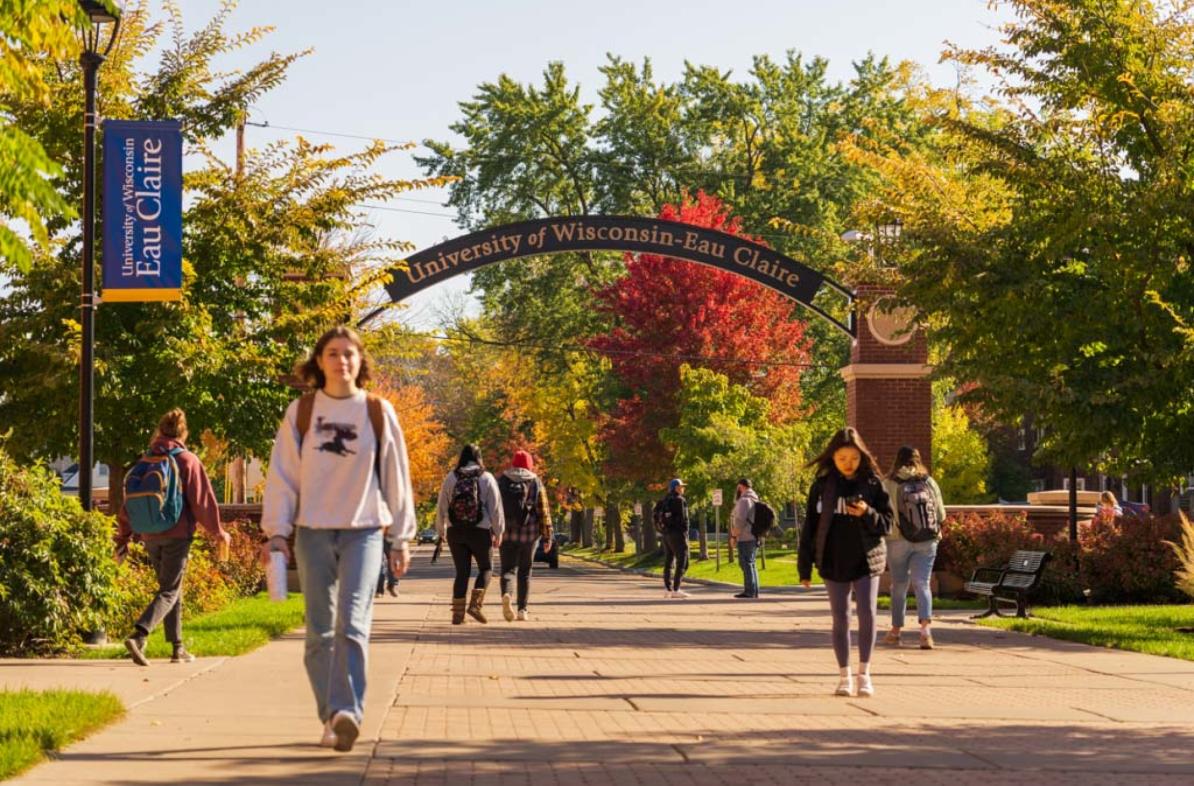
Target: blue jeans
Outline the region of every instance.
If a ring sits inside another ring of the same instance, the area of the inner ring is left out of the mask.
[[[916,598],[918,619],[922,624],[932,620],[932,599],[930,582],[938,546],[937,540],[915,543],[902,539],[889,539],[887,543],[888,566],[891,573],[891,627],[904,627],[908,588],[911,581]]]
[[[756,562],[756,556],[758,545],[757,541],[738,541],[738,561],[744,575],[744,594],[754,597],[759,596],[759,580]]]
[[[305,603],[306,629],[304,663],[316,701],[319,719],[326,723],[336,712],[347,711],[360,723],[362,719],[367,670],[368,642],[372,616],[374,591],[382,557],[382,528],[358,529],[316,529],[299,527],[296,535],[295,552]]]

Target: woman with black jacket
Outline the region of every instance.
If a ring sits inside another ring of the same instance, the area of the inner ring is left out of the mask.
[[[814,562],[828,590],[833,621],[832,635],[834,652],[840,669],[840,680],[834,695],[849,696],[854,694],[854,681],[849,665],[849,595],[853,589],[859,623],[859,656],[858,695],[866,697],[875,694],[869,668],[874,642],[879,579],[886,562],[885,536],[891,531],[893,515],[888,494],[884,489],[876,462],[855,429],[845,428],[836,433],[823,452],[807,466],[816,466],[816,476],[809,493],[798,553],[798,571],[801,584],[810,588],[812,567]]]

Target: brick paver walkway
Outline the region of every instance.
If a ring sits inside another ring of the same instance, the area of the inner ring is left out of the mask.
[[[313,746],[319,730],[301,667],[301,642],[295,634],[249,655],[215,664],[133,710],[128,720],[83,742],[19,780],[26,783],[349,784],[495,784],[897,784],[1189,784],[1194,782],[1194,663],[1026,637],[947,620],[937,626],[938,650],[878,649],[873,668],[878,692],[871,700],[834,698],[836,670],[829,647],[824,593],[788,590],[754,602],[737,601],[725,588],[693,587],[690,600],[665,600],[659,581],[572,563],[556,571],[538,568],[529,623],[505,623],[492,601],[489,626],[448,624],[446,566],[429,567],[422,551],[398,601],[389,598],[378,606],[372,649],[370,703],[362,741],[350,756],[333,754]],[[19,667],[0,669],[10,684]]]

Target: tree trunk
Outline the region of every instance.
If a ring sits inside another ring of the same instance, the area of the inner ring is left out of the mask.
[[[640,553],[649,554],[656,552],[659,547],[657,537],[657,533],[654,527],[654,522],[647,522],[647,513],[640,518],[640,529],[642,533],[643,547]]]
[[[617,553],[624,553],[625,549],[625,541],[620,506],[615,502],[610,504],[607,510],[607,528],[613,531],[614,545],[614,551]]]
[[[698,520],[699,560],[705,560],[709,558],[708,551],[707,522],[707,509],[702,508]]]
[[[587,548],[593,546],[594,512],[592,508],[585,508],[583,513],[582,526],[582,546]]]
[[[123,501],[123,485],[126,468],[117,461],[106,461],[109,469],[108,495],[107,510],[110,515],[115,515],[120,511]]]
[[[616,509],[612,503],[607,499],[605,504],[604,527],[605,542],[604,551],[611,551],[614,549],[615,537],[615,531],[621,525],[617,518]]]
[[[570,512],[570,541],[574,544],[580,544],[582,536],[583,512],[579,509],[575,509]]]

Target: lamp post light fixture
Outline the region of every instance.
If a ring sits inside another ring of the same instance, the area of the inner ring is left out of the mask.
[[[867,256],[875,260],[879,268],[895,268],[895,263],[887,259],[884,254],[884,247],[894,247],[900,240],[902,233],[902,222],[898,217],[889,222],[875,225],[873,233],[854,229],[848,230],[840,236],[843,241],[852,244],[865,244]]]
[[[79,5],[90,23],[78,30],[83,49],[80,58],[85,90],[84,133],[82,236],[81,352],[80,369],[79,458],[79,497],[84,510],[92,510],[93,450],[94,347],[95,287],[94,254],[96,94],[98,70],[116,41],[120,21],[119,14],[98,0],[79,0]]]

